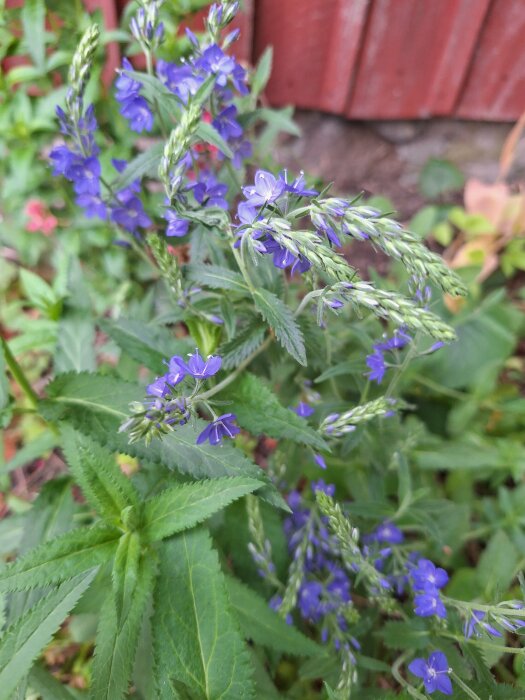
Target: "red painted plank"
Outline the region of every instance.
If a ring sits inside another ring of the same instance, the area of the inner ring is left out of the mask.
[[[525,24],[525,6],[522,0],[493,0],[491,7],[480,37],[473,62],[456,111],[457,116],[464,118],[507,121],[517,119],[525,109],[525,52],[524,48]]]
[[[258,0],[256,8],[255,21],[254,54],[257,59],[268,45],[274,47],[274,69],[265,93],[273,105],[293,104],[308,108],[318,108],[323,86],[325,67],[328,63],[330,36],[338,10],[339,0],[289,0],[285,2],[273,0]]]
[[[354,88],[346,110],[347,115],[354,118],[425,118],[435,114],[449,114],[455,103],[473,52],[477,35],[490,0],[441,0],[435,3],[424,0],[373,0]]]
[[[104,19],[104,25],[106,29],[112,30],[118,28],[118,23],[117,10],[115,0],[83,0],[86,8],[90,13],[100,8]],[[106,45],[106,61],[101,76],[103,84],[107,87],[112,84],[115,77],[115,72],[120,64],[120,52],[118,44],[115,41]]]
[[[318,105],[321,110],[338,113],[343,112],[345,107],[353,80],[354,69],[361,45],[363,31],[368,12],[371,4],[371,0],[354,0],[350,3],[346,0],[338,0],[330,34],[325,40],[328,44],[328,53],[324,67],[323,81]]]

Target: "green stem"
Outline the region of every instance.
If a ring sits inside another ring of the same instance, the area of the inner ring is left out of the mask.
[[[449,669],[449,673],[451,677],[462,689],[472,700],[482,700],[479,696],[463,682],[461,678],[451,669]]]
[[[405,688],[410,695],[418,700],[427,700],[426,696],[423,695],[407,682],[400,673],[401,666],[411,657],[412,653],[411,651],[407,651],[397,658],[391,668],[392,674],[396,681],[404,688]]]
[[[268,336],[266,340],[262,343],[260,347],[253,352],[229,375],[223,380],[206,392],[195,397],[195,400],[206,400],[226,387],[237,378],[242,371],[261,353],[270,345],[273,339],[272,336]]]
[[[479,610],[485,612],[492,612],[498,614],[502,614],[506,616],[514,616],[524,618],[525,616],[525,610],[520,608],[508,608],[474,602],[459,601],[457,600],[443,595],[442,599],[445,604],[451,605],[459,609],[465,608]]]
[[[478,647],[479,648],[483,648],[500,652],[501,654],[505,653],[516,654],[523,654],[525,650],[521,647],[514,647],[502,646],[481,640],[464,638],[463,636],[457,635],[443,631],[438,631],[437,634],[442,637],[454,640],[459,643],[467,643]]]
[[[17,361],[4,338],[1,338],[2,346],[5,359],[13,377],[20,387],[34,409],[37,409],[39,398],[31,386],[24,372]]]

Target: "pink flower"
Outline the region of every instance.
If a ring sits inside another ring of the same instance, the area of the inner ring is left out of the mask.
[[[48,212],[43,202],[37,199],[31,199],[26,202],[25,213],[28,218],[26,225],[26,230],[30,232],[40,232],[45,235],[49,235],[53,233],[58,224],[57,218]]]

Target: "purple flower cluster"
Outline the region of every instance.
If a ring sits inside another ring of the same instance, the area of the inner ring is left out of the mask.
[[[167,415],[164,421],[167,425],[177,424],[183,425],[189,420],[191,413],[191,400],[184,397],[172,398],[173,390],[187,377],[191,377],[198,382],[206,380],[219,372],[222,364],[222,357],[211,355],[205,360],[197,350],[185,361],[181,356],[175,355],[167,362],[168,370],[165,374],[157,378],[146,387],[146,393],[154,399],[146,404],[150,409],[164,409]],[[236,416],[230,412],[215,418],[199,435],[196,442],[201,444],[208,440],[212,446],[219,444],[224,437],[232,438],[240,432],[240,428],[234,423]],[[175,417],[171,414],[175,411]]]
[[[411,569],[410,576],[413,590],[415,594],[414,601],[416,615],[423,617],[437,616],[441,618],[446,618],[447,612],[445,607],[440,597],[440,589],[444,587],[448,581],[448,574],[444,569],[436,567],[430,560],[422,558],[417,561],[417,566]]]
[[[289,185],[286,171],[281,172],[277,177],[268,171],[258,170],[254,178],[254,184],[243,187],[243,193],[246,200],[239,203],[237,213],[239,221],[238,235],[241,239],[246,231],[257,221],[261,218],[263,210],[269,206],[275,207],[279,213],[286,209],[289,196],[307,197],[314,196],[318,192],[306,188],[303,173]],[[262,228],[248,233],[256,243],[255,248],[259,253],[272,255],[273,264],[278,268],[282,269],[291,268],[292,275],[296,271],[300,273],[306,272],[311,267],[311,263],[297,251],[296,253],[278,243],[272,235],[271,223]]]
[[[486,612],[473,609],[466,620],[464,627],[464,634],[466,638],[477,637],[481,636],[482,631],[486,632],[489,636],[499,638],[503,636],[502,632],[489,622],[487,620],[488,617]],[[510,618],[499,613],[494,616],[497,623],[510,632],[517,632],[525,627],[525,620],[515,617]],[[506,601],[505,605],[518,609],[523,608],[523,604]]]
[[[237,119],[237,108],[232,102],[234,95],[232,88],[241,95],[247,95],[246,72],[236,60],[215,43],[203,48],[190,30],[186,30],[194,49],[194,54],[183,66],[159,60],[156,67],[158,77],[175,96],[185,105],[206,81],[212,78],[214,83],[214,102],[216,106],[211,124],[227,143],[233,153],[232,162],[235,168],[241,167],[244,159],[250,156],[252,151],[251,143],[244,138],[244,131]],[[230,42],[238,35],[232,33],[227,39],[225,44]],[[226,155],[220,151],[220,157],[225,159]],[[215,12],[212,7],[209,12]]]
[[[151,131],[153,127],[153,114],[146,99],[140,93],[142,85],[139,81],[133,79],[127,75],[125,71],[133,71],[133,67],[127,58],[123,58],[123,68],[118,77],[115,83],[116,91],[115,95],[116,99],[121,105],[120,112],[128,121],[131,129],[139,134],[145,131]]]
[[[401,328],[395,331],[393,335],[382,342],[373,345],[373,352],[366,357],[366,363],[370,370],[367,375],[371,381],[375,381],[379,384],[382,382],[387,368],[387,364],[385,358],[385,352],[390,352],[401,349],[407,345],[412,339],[405,330]]]
[[[430,654],[429,659],[418,658],[414,659],[408,666],[411,673],[417,677],[422,679],[426,692],[430,694],[437,691],[449,696],[453,693],[451,680],[449,676],[449,665],[444,653],[437,651]]]
[[[90,105],[83,116],[75,123],[60,107],[56,109],[61,131],[66,136],[70,139],[72,145],[61,144],[50,151],[50,158],[53,164],[53,176],[62,175],[72,183],[76,194],[75,202],[85,210],[85,215],[89,218],[96,216],[106,218],[106,206],[101,196],[101,168],[98,156],[99,149],[95,142],[94,135],[98,125],[94,113],[93,105]]]
[[[284,521],[284,529],[291,557],[296,560],[300,551],[304,551],[304,571],[297,598],[297,607],[302,618],[310,622],[321,623],[322,627],[321,636],[325,644],[330,638],[338,650],[342,645],[350,654],[350,647],[359,648],[359,643],[348,633],[348,611],[351,607],[351,585],[349,575],[341,559],[337,539],[330,534],[324,518],[320,517],[316,509],[311,509],[298,491],[291,491],[287,499],[293,513]],[[335,487],[320,480],[311,483],[311,488],[314,494],[318,491],[322,491],[333,497],[335,491]]]

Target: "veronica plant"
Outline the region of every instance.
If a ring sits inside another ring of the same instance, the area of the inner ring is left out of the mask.
[[[202,36],[187,31],[191,52],[178,64],[155,58],[165,36],[160,1],[141,2],[130,29],[145,55],[147,72],[138,72],[126,58],[115,82],[115,97],[130,131],[151,136],[148,148],[129,161],[104,159],[105,141],[85,92],[99,33],[95,25],[86,31],[71,65],[66,103],[56,109],[64,141],[50,152],[54,174],[71,181],[77,203],[89,218],[111,223],[115,241],[152,270],[149,285],[155,317],[147,324],[136,318],[103,318],[98,325],[127,358],[143,366],[142,383],[125,380],[123,363],[97,372],[58,372],[40,398],[30,386],[6,342],[5,362],[61,449],[71,475],[45,490],[35,506],[44,523],[37,536],[24,536],[16,559],[0,571],[0,590],[8,594],[8,626],[0,646],[0,697],[22,697],[31,689],[44,696],[66,691],[34,661],[67,616],[95,615],[98,624],[88,687],[91,698],[255,698],[294,697],[377,697],[376,675],[402,698],[461,692],[480,700],[475,683],[498,687],[480,657],[494,650],[492,639],[521,632],[525,611],[517,597],[502,602],[462,601],[447,593],[449,576],[414,523],[427,490],[412,486],[410,411],[415,411],[396,391],[401,371],[455,341],[455,331],[431,310],[430,284],[437,293],[464,294],[463,282],[413,235],[360,200],[332,196],[309,185],[304,174],[274,173],[259,167],[255,127],[269,112],[257,108],[257,98],[269,73],[269,53],[254,72],[245,70],[229,52],[238,32],[227,30],[239,7],[231,0],[211,5]],[[361,279],[343,245],[355,241],[383,251],[406,269],[407,291]],[[373,471],[377,489],[398,482],[395,498],[359,509],[360,488],[352,462]],[[115,453],[133,460],[125,475],[116,462]],[[351,524],[354,517],[372,521],[362,530]],[[287,657],[307,659],[291,672]],[[510,642],[497,650],[514,654],[521,650]],[[331,474],[345,497],[338,503]],[[337,386],[337,377],[346,376],[351,383]],[[83,495],[71,498],[71,482]]]

